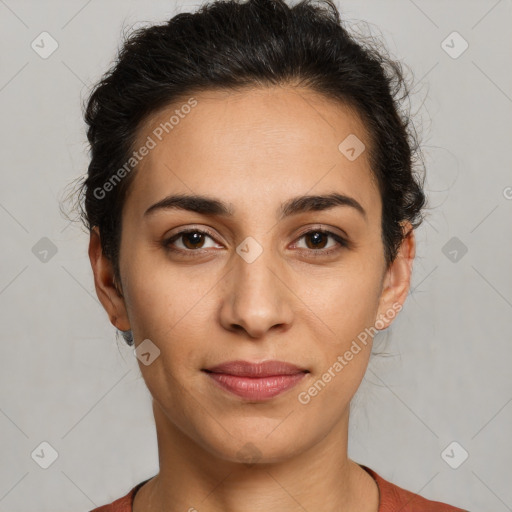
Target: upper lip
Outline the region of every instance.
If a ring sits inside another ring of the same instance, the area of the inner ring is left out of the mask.
[[[243,377],[266,377],[280,375],[292,375],[304,372],[308,372],[308,370],[287,362],[276,360],[269,360],[257,363],[241,360],[235,360],[222,363],[218,365],[204,369],[206,372],[220,373]]]

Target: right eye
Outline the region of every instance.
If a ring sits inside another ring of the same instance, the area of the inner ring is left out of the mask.
[[[199,249],[205,249],[204,245],[206,238],[210,238],[215,243],[211,234],[205,231],[194,229],[186,229],[175,234],[163,241],[163,246],[170,251],[175,251],[187,253],[194,252],[198,252]],[[175,243],[180,240],[181,245]]]

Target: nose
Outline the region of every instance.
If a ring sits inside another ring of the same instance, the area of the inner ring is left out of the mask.
[[[220,320],[223,327],[230,331],[244,331],[252,338],[263,338],[269,330],[287,330],[291,326],[293,315],[292,301],[294,296],[283,279],[284,272],[279,272],[279,265],[272,261],[270,250],[265,250],[256,260],[249,263],[237,254],[234,255],[233,269],[226,276],[223,289],[223,295],[220,313]]]

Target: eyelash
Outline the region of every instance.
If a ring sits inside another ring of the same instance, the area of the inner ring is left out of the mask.
[[[310,253],[315,257],[324,256],[329,255],[340,250],[350,248],[351,244],[344,238],[330,231],[320,228],[316,228],[305,232],[300,235],[297,240],[300,240],[304,237],[313,233],[320,233],[332,237],[340,246],[326,250],[318,249],[299,249],[302,251],[306,251]],[[199,256],[209,249],[177,249],[170,245],[184,235],[191,233],[198,233],[204,235],[206,235],[214,240],[213,235],[207,231],[192,228],[181,231],[164,240],[162,243],[165,249],[171,252],[184,254],[194,257],[198,254],[193,255],[190,253],[199,253]]]

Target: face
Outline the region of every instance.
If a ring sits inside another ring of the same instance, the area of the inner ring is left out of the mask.
[[[101,254],[93,263],[98,293],[114,324],[120,329],[132,328],[136,346],[148,338],[161,352],[149,366],[138,362],[145,382],[169,427],[180,431],[210,453],[235,462],[248,449],[264,462],[283,460],[311,448],[331,432],[347,427],[349,403],[364,376],[370,353],[372,327],[385,328],[399,310],[407,292],[412,250],[387,269],[381,235],[381,198],[368,164],[369,139],[357,114],[349,108],[303,89],[271,88],[232,93],[209,91],[194,95],[193,108],[183,108],[187,100],[152,115],[140,130],[138,148],[152,139],[151,148],[139,164],[124,205],[120,257],[122,296],[107,288],[108,263]],[[282,378],[290,386],[274,396],[239,396],[223,387],[205,370],[234,359],[255,362],[278,360],[296,365],[301,371],[296,379]],[[367,147],[357,158],[337,148],[351,134]],[[170,195],[201,196],[209,201],[160,203]],[[173,121],[172,129],[161,130],[177,109],[180,113]],[[323,200],[299,199],[305,196],[328,196]]]

